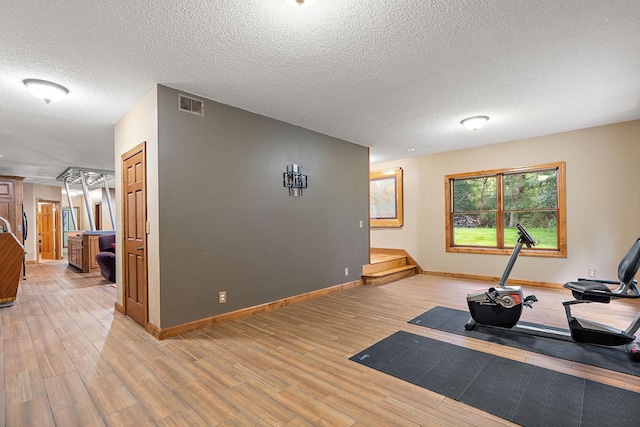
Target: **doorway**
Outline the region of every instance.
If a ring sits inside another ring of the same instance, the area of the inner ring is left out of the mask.
[[[94,208],[94,218],[95,226],[96,230],[102,230],[101,223],[101,212],[102,206],[100,201],[99,203],[95,203]]]
[[[146,192],[146,157],[145,144],[144,142],[121,156],[123,180],[122,195],[123,243],[122,253],[124,301],[124,313],[146,328],[148,317],[147,247],[146,230],[147,211]]]
[[[38,241],[38,260],[49,260],[62,259],[62,248],[60,210],[60,203],[56,201],[44,201],[38,201],[37,219]]]

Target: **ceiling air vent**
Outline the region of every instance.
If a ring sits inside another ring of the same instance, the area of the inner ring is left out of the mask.
[[[204,115],[204,106],[203,101],[180,94],[178,94],[178,110],[196,114],[202,116]]]

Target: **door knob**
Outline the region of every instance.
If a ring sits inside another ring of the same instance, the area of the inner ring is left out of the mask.
[[[143,250],[144,249],[144,245],[142,246],[137,247],[134,249],[139,250]]]

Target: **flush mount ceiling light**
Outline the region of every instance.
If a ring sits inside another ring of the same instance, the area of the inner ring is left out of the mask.
[[[486,124],[490,117],[486,116],[474,116],[467,118],[463,119],[460,123],[467,128],[471,130],[476,130],[482,127]]]
[[[52,102],[56,102],[61,100],[70,92],[67,88],[55,83],[47,81],[35,79],[27,79],[22,82],[33,95],[44,100],[48,104]]]
[[[307,7],[312,5],[318,0],[285,0],[287,3],[295,7]]]

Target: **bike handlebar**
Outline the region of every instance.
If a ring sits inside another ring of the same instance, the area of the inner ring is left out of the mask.
[[[538,244],[522,225],[518,224],[516,224],[518,231],[519,236],[518,241],[522,243],[528,247],[534,246]]]

